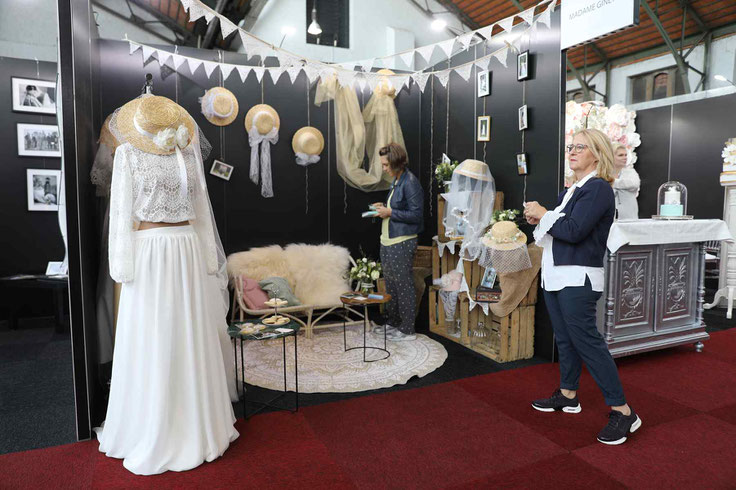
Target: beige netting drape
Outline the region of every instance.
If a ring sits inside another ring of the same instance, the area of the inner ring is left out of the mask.
[[[394,91],[385,90],[383,86],[379,85],[361,114],[360,108],[355,90],[351,87],[341,87],[334,76],[319,82],[314,104],[318,106],[324,101],[335,100],[335,116],[337,164],[338,174],[352,187],[368,192],[389,189],[392,178],[387,174],[383,173],[378,152],[381,147],[393,142],[405,147],[404,141],[394,101]],[[367,170],[363,164],[366,153],[369,159]]]

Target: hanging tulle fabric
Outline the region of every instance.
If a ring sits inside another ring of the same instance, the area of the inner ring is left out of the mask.
[[[271,165],[271,150],[270,146],[278,142],[278,127],[273,127],[267,134],[260,134],[257,128],[254,124],[248,133],[251,148],[250,165],[250,171],[249,175],[252,182],[256,184],[261,183],[261,196],[269,198],[274,196],[273,189]]]

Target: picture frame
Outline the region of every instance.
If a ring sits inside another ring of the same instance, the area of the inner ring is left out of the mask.
[[[528,175],[528,164],[527,155],[524,151],[523,153],[517,153],[516,157],[518,174],[521,175]]]
[[[477,74],[477,97],[484,97],[490,95],[491,91],[491,72],[487,70],[479,70]]]
[[[527,105],[522,105],[518,110],[518,123],[520,131],[528,129],[528,112]]]
[[[17,132],[18,154],[20,156],[45,157],[61,157],[60,143],[59,138],[59,129],[57,125],[41,124],[35,124],[17,123]]]
[[[486,267],[480,286],[484,288],[491,289],[494,287],[497,275],[495,268],[491,267]]]
[[[529,51],[524,51],[517,56],[517,80],[520,81],[525,80],[529,78],[529,62],[530,58],[529,55]]]
[[[490,141],[491,121],[491,116],[477,116],[477,141],[482,142],[486,142]]]
[[[22,112],[48,114],[56,114],[57,87],[55,81],[11,77],[12,110],[16,112]]]
[[[61,179],[61,171],[48,169],[27,169],[27,189],[28,211],[58,211],[58,201]]]
[[[231,177],[234,167],[223,162],[215,159],[210,170],[210,174],[224,180],[229,181]]]

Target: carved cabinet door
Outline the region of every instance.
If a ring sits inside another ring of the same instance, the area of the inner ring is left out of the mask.
[[[606,330],[609,338],[618,339],[622,337],[654,331],[654,307],[653,303],[656,278],[655,246],[631,246],[619,250],[614,265],[615,274],[609,280],[609,288],[616,293],[608,298],[608,302],[614,302],[608,308],[609,316],[606,320]],[[613,318],[609,318],[612,312]]]
[[[658,257],[658,276],[655,330],[660,331],[691,325],[695,322],[698,276],[698,251],[697,244],[673,244],[671,245],[660,245]]]

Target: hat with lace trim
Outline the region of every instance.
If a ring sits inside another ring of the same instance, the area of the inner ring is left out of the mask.
[[[321,132],[316,127],[307,126],[299,129],[294,135],[292,139],[292,146],[294,153],[301,153],[309,155],[320,155],[324,148],[324,138]]]
[[[207,91],[201,99],[201,109],[202,113],[209,122],[217,126],[225,126],[231,124],[238,117],[239,106],[238,102],[234,94],[230,91],[223,87],[213,87]]]
[[[137,98],[127,103],[118,110],[114,119],[114,123],[120,136],[117,140],[122,140],[147,153],[166,155],[174,153],[177,147],[184,148],[191,142],[196,126],[192,118],[185,109],[166,97],[151,95]]]
[[[268,134],[274,127],[279,128],[280,126],[280,119],[278,114],[274,108],[266,104],[259,104],[254,106],[246,113],[245,120],[245,128],[247,132],[255,125],[260,135]]]
[[[511,221],[500,221],[495,223],[482,239],[482,243],[489,248],[497,250],[503,250],[507,251],[517,249],[527,244],[527,237],[524,233],[520,231],[517,224]]]

